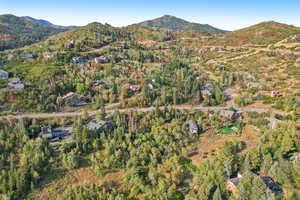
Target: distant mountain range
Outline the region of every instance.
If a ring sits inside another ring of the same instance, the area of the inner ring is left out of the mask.
[[[46,27],[50,27],[60,29],[65,29],[70,30],[80,28],[80,26],[62,26],[53,24],[50,22],[46,20],[41,19],[37,19],[27,16],[23,16],[22,18],[26,19],[33,22]]]
[[[242,29],[230,32],[219,29],[206,24],[201,24],[193,23],[168,15],[151,20],[146,21],[126,27],[120,28],[113,27],[109,25],[104,25],[100,23],[92,23],[86,26],[81,27],[73,26],[59,26],[45,20],[39,19],[35,19],[31,17],[19,17],[12,15],[0,15],[0,51],[10,49],[21,47],[45,40],[51,36],[56,40],[59,45],[70,40],[74,40],[87,38],[98,42],[100,46],[106,44],[116,41],[132,39],[143,40],[165,41],[176,37],[177,32],[187,33],[192,30],[204,34],[217,34],[210,40],[205,42],[206,45],[226,45],[230,46],[249,45],[265,45],[282,40],[292,35],[300,34],[300,28],[275,22],[265,22]],[[66,33],[55,35],[62,32]]]
[[[148,20],[134,25],[140,25],[150,27],[168,29],[174,31],[180,31],[193,30],[208,34],[218,34],[226,32],[226,31],[219,29],[207,24],[201,24],[189,22],[185,20],[172,16],[168,15],[164,15],[164,16],[152,20]]]

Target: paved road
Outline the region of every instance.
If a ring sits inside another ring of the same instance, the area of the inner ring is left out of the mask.
[[[57,113],[42,113],[22,114],[13,116],[11,115],[10,117],[19,119],[24,118],[51,118],[68,117],[72,117],[79,116],[84,114],[84,112],[61,112]],[[179,110],[201,111],[219,111],[231,108],[233,108],[229,106],[221,107],[205,107],[200,105],[196,106],[188,105],[178,105],[174,106],[170,106],[170,108],[173,108]],[[133,111],[142,112],[147,112],[155,109],[155,107],[146,107],[144,108],[135,108],[121,109],[117,109],[107,110],[107,114],[112,114],[117,111],[121,112],[121,113]],[[247,111],[261,113],[271,111],[268,109],[246,108],[239,108],[235,107],[236,110],[242,112],[249,112]],[[91,116],[96,115],[96,114],[98,110],[93,110],[95,111],[87,111],[87,114]],[[274,110],[275,113],[285,115],[283,114],[287,114],[285,112],[275,111]],[[160,109],[164,109],[166,107],[160,107]]]

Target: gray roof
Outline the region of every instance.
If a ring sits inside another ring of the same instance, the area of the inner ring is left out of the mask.
[[[196,122],[197,121],[191,120],[188,121],[189,129],[190,133],[198,133],[198,126]]]
[[[9,74],[9,73],[5,71],[0,69],[0,78],[8,78]]]
[[[93,131],[99,130],[99,129],[103,128],[106,124],[108,122],[104,121],[97,122],[95,121],[90,121],[86,126],[88,130]]]
[[[269,190],[275,194],[275,195],[279,195],[283,193],[283,191],[281,187],[274,181],[273,181],[271,177],[267,176],[261,176],[262,179],[265,184]]]
[[[237,177],[229,179],[229,182],[234,185],[237,186],[239,183],[242,177]]]

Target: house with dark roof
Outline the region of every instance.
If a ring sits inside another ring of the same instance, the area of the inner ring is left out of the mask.
[[[39,137],[45,139],[46,139],[50,142],[58,142],[66,138],[66,137],[71,135],[71,130],[61,128],[55,129],[51,129],[53,128],[49,125],[50,126],[42,126],[41,128],[41,132],[39,133]]]

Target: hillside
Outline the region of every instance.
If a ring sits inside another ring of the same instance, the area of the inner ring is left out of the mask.
[[[300,32],[300,28],[272,21],[268,22],[264,22],[245,28],[238,30],[232,32],[226,33],[224,37],[220,37],[215,40],[212,41],[211,44],[219,45],[223,45],[236,46],[249,44],[256,45],[266,45],[280,41],[292,35],[299,34]]]
[[[89,24],[78,29],[66,31],[56,35],[49,37],[48,40],[40,44],[42,47],[49,48],[53,50],[61,49],[68,50],[78,49],[79,47],[83,51],[88,51],[96,48],[96,49],[117,41],[122,41],[131,38],[131,32],[124,29],[118,28],[113,27],[107,24],[103,24],[96,22],[94,22]]]
[[[192,23],[176,17],[168,15],[164,15],[164,16],[155,19],[142,22],[136,25],[139,25],[160,28],[173,30],[174,31],[194,30],[199,31],[203,33],[210,34],[216,34],[223,33],[226,31],[218,29],[207,24],[204,24]]]
[[[56,34],[62,31],[61,29],[60,29],[49,27],[42,26],[38,24],[25,19],[20,17],[17,17],[13,15],[1,15],[0,18],[0,51],[7,49],[22,47],[23,46],[32,44],[32,43],[44,40],[48,37],[52,35]]]
[[[53,24],[50,22],[46,20],[40,19],[36,19],[29,16],[23,16],[25,17],[21,17],[23,18],[38,24],[46,27],[49,27],[61,29],[65,29],[69,30],[81,28],[78,26],[62,26]]]

